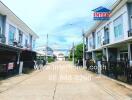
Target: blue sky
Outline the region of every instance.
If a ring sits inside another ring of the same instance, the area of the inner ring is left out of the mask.
[[[73,40],[76,43],[78,43],[82,41],[81,32],[83,28],[86,31],[92,26],[95,21],[92,20],[92,10],[100,6],[104,6],[108,7],[112,5],[116,0],[0,0],[5,4],[20,18],[34,31],[38,34],[40,38],[37,40],[36,45],[37,46],[41,46],[46,44],[46,35],[48,32],[49,36],[49,42],[50,46],[56,46],[60,48],[70,48],[72,44]]]

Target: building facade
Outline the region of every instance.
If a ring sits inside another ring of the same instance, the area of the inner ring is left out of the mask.
[[[87,46],[86,57],[89,59],[98,60],[97,55],[97,54],[101,53],[103,57],[101,58],[107,61],[113,60],[132,60],[132,1],[130,0],[118,0],[112,7],[111,17],[110,20],[97,22],[87,33],[86,36]]]
[[[25,66],[32,67],[33,65],[33,60],[34,60],[36,55],[34,51],[33,51],[35,47],[35,42],[38,37],[24,22],[20,19],[5,5],[1,2],[0,3],[0,75],[2,75],[2,73],[6,73],[10,72],[15,73],[17,72],[17,74],[20,70],[20,68],[22,73],[22,67],[27,67]],[[22,64],[19,63],[22,62]],[[21,64],[21,69],[20,67]]]
[[[54,55],[56,56],[56,60],[59,61],[65,61],[65,56],[63,52],[62,51],[54,50]]]

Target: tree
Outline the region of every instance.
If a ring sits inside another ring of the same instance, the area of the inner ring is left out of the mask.
[[[81,59],[83,59],[83,43],[79,44],[75,47],[75,58],[76,60]]]
[[[83,59],[83,43],[79,43],[81,44],[76,45],[74,49],[75,51],[75,56],[74,54],[75,60],[75,62],[79,60],[79,59]],[[69,56],[71,61],[73,57],[73,47],[72,50],[71,49]]]

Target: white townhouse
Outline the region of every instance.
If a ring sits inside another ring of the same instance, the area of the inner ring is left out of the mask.
[[[34,51],[33,51],[35,47],[35,42],[38,37],[23,21],[19,18],[5,5],[0,1],[0,73],[7,72],[10,70],[12,70],[18,72],[19,68],[20,62],[23,61],[23,66],[27,65],[27,66],[31,67],[32,62],[33,64],[33,60],[34,60],[36,55]]]
[[[97,21],[95,25],[88,31],[86,35],[87,45],[87,58],[91,58],[95,60],[97,60],[97,58],[96,54],[101,52],[107,61],[112,60],[132,60],[132,0],[119,0],[112,6],[112,10],[110,20],[104,21]]]
[[[31,50],[34,49],[35,45],[35,41],[37,37],[38,39],[38,37],[24,22],[20,19],[5,5],[1,2],[0,3],[0,37],[1,43],[5,43],[7,45],[11,45],[11,46],[15,45],[16,42],[18,45],[18,47],[25,48],[27,48]],[[5,40],[4,38],[5,36]]]

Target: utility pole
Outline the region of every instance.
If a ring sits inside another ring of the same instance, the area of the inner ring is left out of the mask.
[[[85,35],[84,30],[82,30],[83,42],[83,69],[85,66]]]
[[[47,38],[46,49],[46,61],[48,64],[48,35],[47,33]]]
[[[74,41],[73,43],[73,47],[72,50],[73,58],[72,56],[73,60],[73,66],[75,62],[75,57],[74,59],[75,55],[74,45]]]

